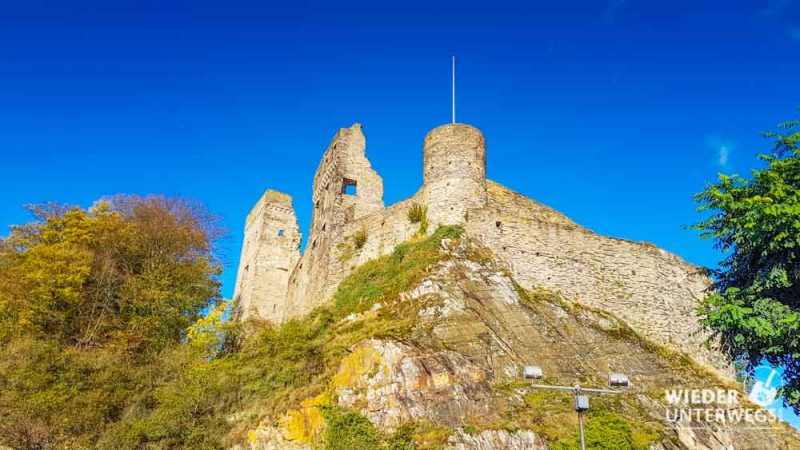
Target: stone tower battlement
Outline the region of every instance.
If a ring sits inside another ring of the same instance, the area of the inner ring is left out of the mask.
[[[425,201],[428,208],[428,220],[435,225],[466,223],[467,209],[486,206],[486,148],[484,136],[477,128],[463,124],[447,124],[431,130],[424,139],[423,153],[424,157],[424,179]]]
[[[237,315],[240,319],[259,318],[276,324],[306,314],[332,297],[341,281],[365,262],[389,253],[420,231],[419,223],[412,223],[408,212],[415,206],[426,207],[430,234],[440,225],[462,224],[468,239],[486,247],[504,264],[524,289],[546,288],[558,291],[568,298],[617,315],[641,335],[708,363],[711,357],[702,350],[706,338],[693,312],[710,281],[697,268],[652,245],[597,235],[568,219],[563,214],[486,179],[486,142],[480,130],[466,124],[447,124],[431,130],[423,139],[424,183],[414,196],[385,208],[383,202],[383,181],[367,159],[365,138],[360,124],[338,130],[324,153],[313,180],[311,224],[304,252],[299,254],[301,237],[289,195],[267,190],[248,217],[236,288]],[[682,332],[675,334],[674,323],[682,324]]]
[[[247,217],[245,227],[245,240],[242,249],[234,296],[236,300],[236,316],[243,320],[255,318],[281,323],[285,310],[285,300],[288,283],[289,274],[294,268],[300,256],[299,250],[302,238],[292,204],[292,198],[288,195],[272,190],[267,190],[258,201]]]

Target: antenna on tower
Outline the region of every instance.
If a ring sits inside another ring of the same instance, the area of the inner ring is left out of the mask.
[[[453,54],[452,59],[452,123],[454,124],[456,123],[455,90],[455,57]]]

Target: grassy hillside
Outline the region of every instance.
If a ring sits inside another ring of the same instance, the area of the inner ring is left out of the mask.
[[[442,238],[458,239],[463,230],[456,227],[439,228],[432,236],[415,240],[398,246],[393,254],[365,263],[342,283],[331,302],[301,319],[293,320],[279,327],[268,326],[238,343],[240,330],[236,324],[222,323],[213,324],[189,342],[164,357],[164,373],[128,408],[122,421],[111,426],[101,439],[101,446],[109,448],[146,446],[154,448],[220,448],[246,439],[246,430],[266,417],[274,417],[305,399],[322,394],[350,346],[370,337],[407,337],[416,323],[415,304],[393,302],[399,294],[420,281],[428,271],[446,256],[438,250]],[[338,425],[330,430],[349,426],[370,428],[354,420],[352,414],[330,409],[324,417]],[[371,313],[371,321],[350,322],[344,319],[352,313]],[[387,304],[379,312],[367,311],[377,303]],[[211,336],[213,344],[192,345]]]

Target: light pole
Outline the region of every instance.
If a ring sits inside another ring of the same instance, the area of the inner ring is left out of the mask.
[[[584,388],[579,385],[572,386],[546,385],[532,383],[530,386],[534,388],[569,391],[574,393],[575,403],[575,409],[578,415],[579,430],[581,446],[581,450],[586,450],[585,443],[585,438],[582,415],[589,410],[589,396],[583,393],[608,394],[620,394],[625,392],[622,390],[617,390],[597,388]],[[614,387],[625,387],[629,386],[629,379],[626,374],[613,373],[609,375],[609,386]],[[523,369],[523,377],[527,379],[539,379],[543,377],[543,372],[539,366],[525,366]]]

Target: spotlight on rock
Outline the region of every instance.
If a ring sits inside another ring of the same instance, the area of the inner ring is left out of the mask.
[[[523,371],[523,377],[527,379],[540,379],[543,377],[543,373],[542,368],[538,366],[528,365],[530,366],[524,366]]]
[[[629,378],[627,375],[619,373],[609,373],[609,386],[614,387],[625,387],[629,386]]]

